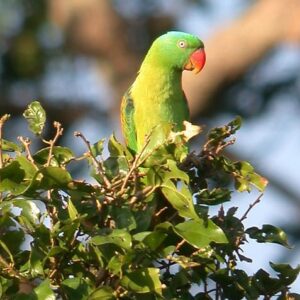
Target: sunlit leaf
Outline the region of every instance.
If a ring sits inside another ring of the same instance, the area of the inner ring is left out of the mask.
[[[91,150],[93,155],[96,157],[103,154],[101,153],[103,152],[105,139],[102,139],[98,141],[92,145],[91,146]]]
[[[199,135],[202,131],[203,130],[201,126],[195,125],[187,121],[184,121],[183,124],[185,128],[183,132],[183,134],[185,141],[188,141],[195,136]]]
[[[67,299],[78,300],[86,299],[89,294],[90,290],[90,288],[85,280],[82,278],[74,277],[76,278],[68,278],[66,279],[62,282],[61,287],[67,297]]]
[[[179,169],[177,164],[176,161],[168,159],[165,165],[166,170],[164,173],[162,170],[161,174],[162,172],[163,180],[166,181],[169,179],[175,179],[182,180],[187,183],[189,182],[189,177],[186,172],[183,171]]]
[[[128,232],[127,230],[118,229],[114,229],[110,234],[106,235],[98,235],[91,238],[90,243],[91,243],[98,246],[100,245],[109,244],[114,244],[122,248],[126,249],[130,249],[131,247],[131,236]]]
[[[43,263],[44,253],[43,253],[34,247],[33,247],[30,252],[30,272],[32,276],[44,275]]]
[[[113,296],[114,291],[113,289],[107,286],[102,286],[94,291],[89,295],[88,300],[114,300],[116,299],[114,295]]]
[[[174,231],[190,244],[196,248],[200,248],[208,246],[211,242],[220,243],[229,243],[224,233],[221,228],[216,225],[210,220],[206,222],[202,220],[198,219],[199,220],[191,220],[178,224],[174,227]]]
[[[0,191],[8,191],[15,195],[23,193],[31,183],[31,180],[34,176],[36,172],[36,169],[33,164],[24,157],[22,156],[17,157],[17,158],[0,170]]]
[[[160,247],[163,242],[167,237],[168,236],[166,232],[156,230],[156,231],[150,233],[143,239],[143,243],[144,243],[146,247],[153,251],[156,251],[158,247]]]
[[[268,180],[255,172],[253,166],[248,162],[244,161],[240,161],[240,162],[233,163],[236,169],[240,174],[240,176],[236,176],[235,178],[236,182],[236,189],[241,192],[245,191],[249,191],[251,190],[251,186],[255,186],[260,192],[264,191],[268,183]]]
[[[113,135],[112,134],[108,142],[108,148],[111,157],[125,156],[127,159],[129,161],[133,159],[133,157],[129,150],[123,145],[117,141],[116,137]]]
[[[37,223],[39,220],[40,214],[40,210],[38,207],[36,202],[26,198],[18,198],[16,199],[11,201],[11,203],[14,207],[18,207],[22,209],[21,214],[22,215],[32,224],[37,224]]]
[[[46,279],[41,283],[34,289],[34,293],[37,298],[35,299],[40,300],[55,300],[56,298],[54,293],[52,289],[51,290],[50,281],[49,279]]]
[[[9,257],[11,262],[14,263],[14,260],[13,255],[5,243],[1,240],[0,241],[0,248],[2,248],[6,253]]]
[[[178,212],[179,216],[195,219],[199,219],[199,217],[195,211],[193,202],[192,197],[187,187],[183,185],[180,191],[171,180],[167,180],[162,186],[162,192],[167,199],[170,203]]]
[[[34,134],[39,135],[42,133],[45,123],[46,119],[46,115],[45,111],[41,105],[38,101],[33,101],[35,102],[30,103],[27,108],[24,112],[23,115],[27,120],[29,124],[29,128]]]
[[[162,290],[162,286],[159,277],[159,269],[153,268],[143,268],[135,271],[129,272],[121,279],[121,285],[125,288],[129,290],[133,291],[137,293],[145,293],[154,292],[160,294],[161,294]]]
[[[42,178],[40,182],[40,187],[45,189],[58,188],[62,188],[67,187],[67,186],[72,180],[72,178],[69,172],[59,167],[55,167],[49,166],[50,167],[45,167],[40,170],[39,173],[42,174]]]
[[[71,199],[69,199],[68,204],[68,212],[71,220],[74,220],[78,218],[78,212]]]

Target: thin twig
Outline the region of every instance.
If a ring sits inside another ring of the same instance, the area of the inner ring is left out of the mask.
[[[246,219],[248,214],[252,208],[260,202],[263,195],[264,194],[260,194],[258,198],[252,203],[250,204],[248,208],[244,214],[240,219],[240,221],[242,221]]]
[[[176,249],[175,247],[174,253],[178,251],[183,245],[183,243],[184,245],[186,241],[184,239],[176,245]]]
[[[168,207],[166,206],[162,208],[156,213],[155,214],[154,216],[157,217],[163,213],[164,211],[168,209]]]
[[[53,125],[56,130],[56,131],[55,135],[53,139],[48,141],[47,140],[43,140],[43,142],[49,145],[49,151],[48,158],[46,163],[46,167],[50,166],[51,161],[53,153],[53,149],[58,139],[63,133],[63,128],[62,128],[60,123],[56,121],[54,121]]]
[[[236,139],[234,138],[228,141],[223,144],[219,144],[216,149],[215,152],[217,154],[218,154],[225,148],[229,146],[234,144],[236,141]]]
[[[81,132],[76,131],[74,134],[75,137],[80,137],[86,145],[88,149],[89,153],[89,155],[92,159],[94,164],[101,176],[104,182],[105,187],[107,188],[111,188],[111,184],[104,172],[104,169],[101,163],[97,160],[92,151],[92,149],[90,143]]]
[[[132,205],[138,200],[144,198],[146,198],[157,189],[158,186],[149,186],[145,188],[141,191],[137,193],[133,196],[129,202],[130,205]]]
[[[2,266],[2,270],[5,271],[6,275],[9,275],[16,278],[26,280],[27,282],[27,279],[16,271],[13,266],[13,265],[9,263],[0,255],[0,265]]]
[[[123,193],[126,186],[131,175],[136,168],[137,168],[138,164],[140,165],[139,161],[141,157],[144,153],[146,149],[150,142],[150,135],[146,140],[146,141],[142,149],[138,155],[135,158],[130,169],[125,178],[121,187],[120,194],[122,194]]]
[[[38,168],[35,164],[35,162],[32,156],[30,149],[31,142],[29,138],[25,138],[21,136],[19,136],[18,139],[24,146],[25,150],[27,155],[26,155],[29,161],[34,165],[37,170]]]
[[[206,278],[204,281],[204,292],[207,296],[208,294],[208,286]]]

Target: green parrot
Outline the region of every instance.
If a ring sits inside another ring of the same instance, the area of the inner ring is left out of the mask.
[[[189,120],[189,111],[187,101],[182,86],[182,70],[194,70],[197,74],[204,66],[206,58],[203,42],[196,36],[183,32],[171,31],[159,37],[154,41],[141,66],[137,77],[132,85],[123,96],[121,106],[121,120],[122,130],[127,146],[136,153],[141,150],[145,142],[145,137],[158,125],[171,124],[174,132],[181,131],[184,129],[183,121]]]

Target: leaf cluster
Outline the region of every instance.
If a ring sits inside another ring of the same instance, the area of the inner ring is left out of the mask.
[[[3,138],[3,127],[10,116],[4,115],[0,121],[0,299],[110,299],[256,299],[262,296],[267,300],[274,296],[278,299],[295,299],[300,296],[290,292],[289,287],[297,277],[300,267],[293,268],[286,264],[269,263],[277,276],[273,276],[261,269],[254,274],[248,274],[237,266],[240,261],[252,261],[242,253],[242,248],[249,238],[261,243],[275,243],[288,247],[287,237],[281,229],[268,224],[258,227],[245,228],[243,222],[254,205],[259,204],[261,194],[241,217],[237,217],[237,208],[233,207],[225,212],[222,204],[231,200],[234,191],[245,192],[256,188],[263,193],[268,181],[259,175],[248,162],[235,162],[221,154],[223,149],[234,142],[232,137],[241,125],[241,120],[237,118],[225,126],[211,130],[199,153],[187,153],[181,135],[188,136],[187,132],[176,134],[170,132],[169,138],[161,139],[160,132],[172,128],[155,128],[147,138],[144,149],[139,153],[134,155],[112,135],[108,141],[109,157],[103,158],[104,140],[91,144],[80,131],[74,134],[86,145],[86,152],[78,157],[68,148],[56,144],[64,131],[58,122],[54,122],[55,134],[51,140],[45,140],[42,135],[47,115],[37,100],[29,105],[24,114],[30,129],[45,146],[33,153],[30,138],[18,137],[18,144]],[[74,179],[71,170],[72,165],[87,162],[91,171],[91,177],[82,180]],[[219,206],[218,214],[210,216],[211,206]]]

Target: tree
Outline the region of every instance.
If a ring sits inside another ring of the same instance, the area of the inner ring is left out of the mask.
[[[225,211],[222,204],[231,200],[235,190],[239,192],[251,191],[254,187],[263,193],[268,181],[255,172],[251,165],[244,161],[235,162],[221,154],[223,150],[234,143],[233,135],[241,125],[241,119],[237,118],[225,126],[211,129],[199,153],[184,154],[181,150],[182,137],[189,139],[195,134],[193,125],[178,134],[173,132],[154,149],[150,147],[153,141],[157,142],[161,128],[154,128],[141,152],[135,156],[112,135],[108,142],[109,157],[103,159],[104,140],[91,144],[80,131],[74,133],[86,146],[87,150],[82,156],[76,157],[71,149],[56,144],[63,133],[61,123],[54,122],[55,134],[51,140],[44,140],[42,136],[47,114],[37,101],[30,104],[24,113],[30,129],[46,146],[36,151],[32,150],[30,138],[18,137],[18,144],[3,138],[3,129],[10,116],[4,115],[0,120],[0,225],[0,289],[1,299],[89,299],[214,299],[257,299],[260,295],[267,299],[275,296],[279,299],[296,299],[300,296],[289,291],[289,287],[300,271],[300,266],[293,269],[290,265],[270,262],[272,269],[277,273],[275,277],[261,269],[254,274],[248,274],[238,267],[240,261],[252,262],[241,250],[249,238],[261,243],[275,243],[289,247],[285,233],[281,229],[268,224],[258,227],[245,228],[243,222],[253,207],[261,201],[262,193],[239,218],[236,206]],[[72,165],[87,162],[91,170],[91,178],[75,179],[71,174]],[[212,205],[220,207],[217,214],[210,217]]]

